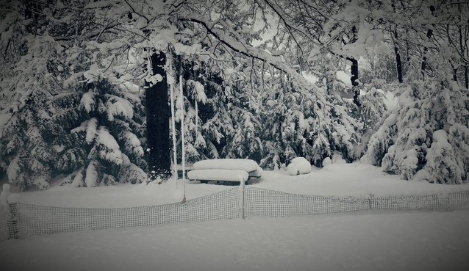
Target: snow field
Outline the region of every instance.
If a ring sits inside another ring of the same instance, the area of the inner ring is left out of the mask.
[[[449,212],[412,212],[396,213],[360,212],[352,214],[323,215],[282,218],[255,218],[244,220],[238,219],[197,223],[77,232],[33,237],[25,240],[11,240],[0,243],[0,261],[5,270],[101,270],[163,270],[167,271],[258,270],[275,271],[294,270],[346,270],[369,271],[383,270],[438,271],[442,270],[463,271],[469,268],[468,250],[469,246],[469,210]]]
[[[350,164],[341,163],[341,160],[319,169],[313,166],[310,173],[291,177],[286,170],[274,171],[263,171],[262,177],[258,179],[254,178],[250,180],[250,186],[297,194],[334,196],[367,196],[371,194],[376,195],[408,195],[413,194],[418,195],[441,194],[469,189],[469,184],[455,185],[432,184],[425,181],[410,181],[400,180],[398,176],[384,173],[381,168],[358,162]],[[67,186],[55,186],[45,191],[25,192],[20,194],[19,202],[50,206],[102,208],[144,206],[180,202],[181,194],[184,190],[187,200],[215,193],[233,187],[221,185],[217,185],[212,182],[208,184],[201,184],[197,181],[181,180],[176,181],[172,180],[161,184],[153,183],[132,185],[127,183],[113,186],[101,186],[90,188],[78,188]]]
[[[23,240],[8,240],[0,243],[0,261],[5,270],[179,270],[203,271],[220,270],[358,270],[363,271],[374,270],[467,270],[469,266],[468,254],[469,242],[469,209],[448,212],[380,212],[376,211],[280,218],[255,217],[244,220],[238,219],[142,227],[77,232],[30,237]],[[468,185],[445,185],[433,184],[423,181],[404,181],[395,176],[383,173],[380,168],[361,163],[346,164],[336,159],[322,169],[311,167],[311,173],[290,177],[288,171],[264,171],[262,178],[253,180],[252,186],[293,193],[315,195],[367,195],[440,194],[468,189]],[[151,205],[180,202],[184,194],[188,200],[232,188],[223,185],[203,184],[186,180],[171,180],[160,185],[156,183],[132,185],[126,184],[88,188],[78,188],[67,186],[55,186],[45,191],[19,193],[21,202],[53,206],[76,207],[122,207]]]

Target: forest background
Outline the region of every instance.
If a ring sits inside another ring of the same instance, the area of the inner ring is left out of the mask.
[[[251,158],[267,169],[281,168],[294,157],[302,156],[320,168],[324,159],[339,153],[348,162],[360,160],[368,162],[404,179],[453,184],[466,181],[469,173],[469,47],[469,2],[452,0],[295,0],[167,0],[97,0],[20,0],[0,2],[0,120],[0,168],[11,183],[23,189],[47,189],[55,179],[76,187],[171,178],[173,165],[181,162],[181,139],[184,143],[188,163],[207,158]],[[387,110],[384,97],[388,92],[399,98],[397,107]],[[350,73],[350,81],[338,80],[337,73]],[[178,146],[177,155],[172,152],[172,146]]]

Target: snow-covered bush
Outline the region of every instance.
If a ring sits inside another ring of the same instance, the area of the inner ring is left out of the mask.
[[[292,159],[290,163],[287,167],[287,172],[292,176],[303,174],[307,174],[311,172],[311,166],[310,162],[303,157],[297,157],[293,159]]]
[[[433,142],[431,146],[427,151],[426,157],[427,163],[424,169],[429,173],[430,177],[428,181],[436,183],[448,183],[452,184],[457,183],[461,183],[461,180],[466,177],[465,174],[464,161],[458,161],[452,145],[448,142],[448,134],[443,130],[438,130],[433,133]]]
[[[444,79],[440,82],[435,79],[424,81],[416,81],[409,85],[402,87],[399,99],[398,108],[386,118],[376,133],[371,136],[367,151],[363,159],[368,161],[375,165],[381,165],[384,171],[400,175],[402,179],[409,180],[415,179],[441,183],[459,183],[466,179],[469,166],[468,152],[469,148],[468,139],[469,131],[467,127],[469,116],[469,111],[464,107],[468,97],[463,94],[459,86]]]
[[[396,124],[397,120],[397,113],[391,113],[382,121],[380,126],[378,130],[373,134],[369,140],[367,152],[365,154],[361,159],[374,165],[381,166],[384,158],[389,149],[394,143],[394,141],[397,135],[397,128]]]

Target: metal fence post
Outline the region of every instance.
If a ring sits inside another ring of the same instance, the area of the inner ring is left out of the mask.
[[[372,204],[374,199],[374,195],[370,193],[369,196],[368,200],[369,210],[372,210],[373,208],[373,204]]]
[[[240,180],[239,196],[240,214],[240,215],[242,219],[245,219],[245,199],[245,182],[241,177]]]

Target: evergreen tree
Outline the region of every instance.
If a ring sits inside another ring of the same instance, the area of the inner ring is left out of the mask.
[[[431,182],[444,183],[459,183],[466,179],[468,170],[467,157],[467,122],[468,116],[466,107],[467,97],[456,84],[443,79],[443,83],[436,80],[417,81],[407,87],[402,88],[402,93],[399,98],[399,108],[389,116],[370,142],[367,154],[373,164],[382,165],[384,170],[399,175],[405,180],[418,179],[424,179]]]
[[[65,177],[64,183],[71,183],[75,186],[95,186],[101,184],[111,184],[115,182],[141,182],[146,179],[146,175],[142,169],[146,168],[143,150],[140,140],[144,134],[142,124],[143,107],[138,97],[121,90],[105,81],[99,81],[91,84],[83,84],[75,92],[54,97],[49,97],[41,91],[35,91],[24,107],[14,114],[4,128],[1,139],[2,167],[6,169],[10,182],[24,189],[35,187],[42,189],[48,188],[52,181],[58,177]]]

